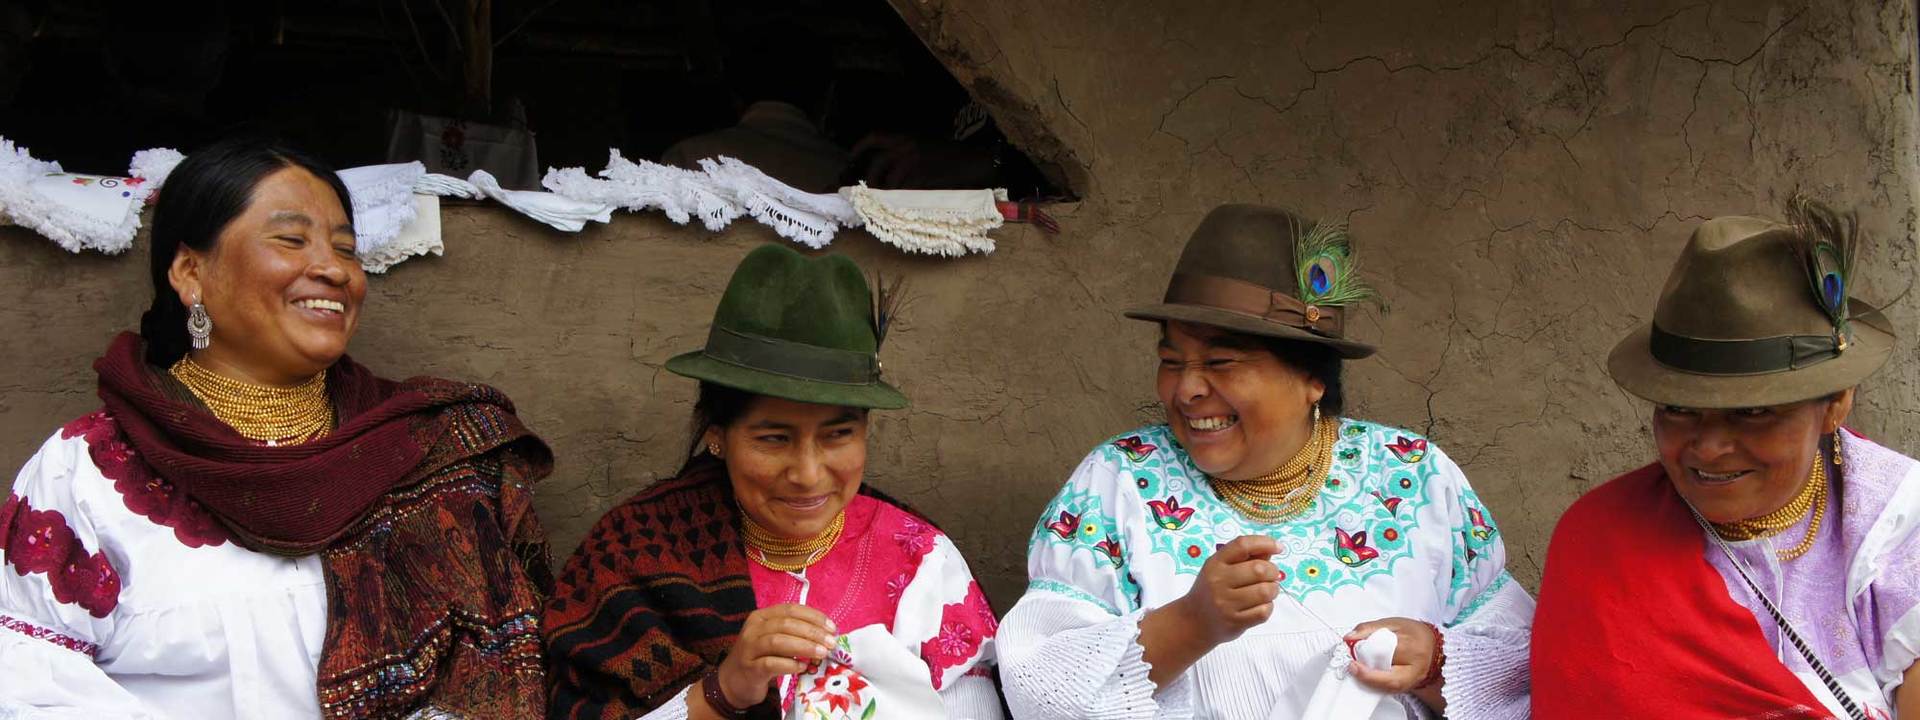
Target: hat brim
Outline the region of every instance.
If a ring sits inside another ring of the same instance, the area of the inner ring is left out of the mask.
[[[808,403],[887,410],[906,408],[910,403],[900,391],[886,383],[878,381],[867,384],[847,384],[808,379],[774,373],[725,362],[709,356],[703,351],[694,351],[670,358],[665,366],[667,370],[679,375],[761,395]]]
[[[1701,409],[1723,409],[1778,406],[1819,398],[1854,387],[1883,366],[1890,357],[1895,342],[1885,318],[1870,306],[1857,300],[1848,301],[1863,310],[1853,322],[1854,340],[1838,357],[1794,370],[1752,375],[1708,375],[1679,370],[1660,363],[1650,352],[1651,324],[1643,326],[1619,342],[1610,353],[1607,365],[1610,376],[1624,391],[1656,404]]]
[[[1206,325],[1240,333],[1325,345],[1333,349],[1345,359],[1358,359],[1370,356],[1377,350],[1372,346],[1350,340],[1331,338],[1262,318],[1208,306],[1171,303],[1153,305],[1129,309],[1122,314],[1131,319],[1153,321],[1176,321]]]

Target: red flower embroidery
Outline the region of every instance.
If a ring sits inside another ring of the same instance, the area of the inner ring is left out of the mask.
[[[125,440],[115,422],[105,411],[98,411],[71,422],[62,429],[62,437],[84,436],[90,456],[102,475],[112,480],[129,510],[157,524],[173,529],[176,539],[190,548],[219,546],[228,541],[228,533],[202,506],[163,478],[154,474]]]
[[[47,575],[56,601],[80,606],[96,617],[106,617],[117,604],[120,581],[114,568],[102,552],[88,554],[62,514],[56,510],[34,510],[24,498],[9,497],[8,503],[0,507],[0,526],[8,531],[0,539],[0,549],[17,574],[23,577],[36,572]]]
[[[971,582],[962,602],[944,606],[940,633],[922,644],[921,658],[927,662],[934,688],[939,691],[943,686],[943,680],[947,670],[974,659],[979,654],[981,646],[997,633],[998,624],[993,612],[977,582]]]
[[[894,540],[911,556],[918,557],[923,555],[934,546],[934,535],[932,528],[911,518],[903,518],[902,523],[902,528],[894,534]]]
[[[806,693],[808,705],[823,705],[835,712],[843,714],[866,704],[865,694],[869,683],[849,664],[835,664],[825,672],[815,677],[812,687]]]
[[[1165,500],[1151,500],[1148,504],[1157,524],[1161,527],[1168,530],[1177,530],[1184,526],[1196,510],[1190,507],[1181,507],[1177,496],[1170,496]]]
[[[1080,522],[1080,516],[1071,513],[1063,510],[1060,514],[1059,520],[1047,523],[1047,527],[1063,540],[1071,540],[1079,528]]]

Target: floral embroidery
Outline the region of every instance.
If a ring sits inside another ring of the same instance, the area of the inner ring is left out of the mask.
[[[1153,514],[1156,524],[1167,530],[1177,530],[1184,526],[1194,513],[1195,509],[1188,507],[1181,507],[1178,496],[1170,496],[1164,500],[1153,500],[1148,502],[1149,507]]]
[[[1378,489],[1370,492],[1375,498],[1379,499],[1385,508],[1392,514],[1397,516],[1399,507],[1406,498],[1396,497],[1385,497]]]
[[[804,700],[810,713],[809,720],[833,720],[856,717],[853,713],[860,711],[860,718],[871,718],[878,706],[868,695],[869,684],[848,662],[834,662],[827,670],[814,677],[812,684],[804,691]],[[842,652],[847,648],[847,641],[843,635],[840,640]]]
[[[929,526],[910,517],[902,519],[902,528],[894,533],[893,538],[910,556],[917,557],[925,555],[934,545],[934,534]]]
[[[117,573],[103,552],[88,553],[61,513],[56,510],[34,510],[26,499],[9,496],[8,502],[0,507],[0,527],[7,529],[7,534],[0,538],[0,551],[4,551],[5,560],[22,577],[35,573],[46,574],[56,601],[81,607],[95,617],[105,618],[117,605],[120,583]]]
[[[1059,512],[1059,520],[1047,523],[1046,527],[1064,540],[1071,540],[1078,530],[1080,523],[1079,516],[1064,510]]]
[[[1114,441],[1113,446],[1123,451],[1130,460],[1135,463],[1144,462],[1158,447],[1145,442],[1138,436],[1131,436]]]
[[[941,629],[937,636],[924,642],[921,649],[921,657],[928,663],[933,687],[937,690],[942,689],[948,669],[970,663],[980,654],[982,645],[997,633],[998,625],[991,608],[977,582],[970,582],[963,601],[943,607]]]
[[[1493,529],[1487,521],[1483,512],[1478,508],[1468,506],[1467,510],[1471,524],[1469,532],[1472,537],[1483,542],[1489,539],[1493,533]]]
[[[1119,542],[1112,535],[1108,535],[1105,539],[1096,544],[1095,548],[1106,555],[1109,561],[1117,568],[1124,566],[1124,552]]]
[[[1379,551],[1367,545],[1367,531],[1361,531],[1351,534],[1342,529],[1336,528],[1338,550],[1335,555],[1342,563],[1350,567],[1357,567],[1379,556]]]
[[[125,440],[116,423],[105,411],[101,410],[81,417],[62,427],[62,438],[84,437],[91,458],[103,476],[114,481],[114,486],[130,511],[155,523],[173,529],[176,539],[189,548],[216,547],[229,540],[228,532],[197,501],[178,491],[173,484],[154,474]]]
[[[1428,442],[1425,438],[1411,439],[1404,436],[1396,436],[1394,441],[1386,446],[1402,464],[1417,464],[1425,458],[1428,447]]]
[[[1145,532],[1146,550],[1172,558],[1175,573],[1196,575],[1213,547],[1244,534],[1266,534],[1280,541],[1280,551],[1272,558],[1295,593],[1326,591],[1363,584],[1370,578],[1391,574],[1394,565],[1414,555],[1414,547],[1407,537],[1416,530],[1430,480],[1440,472],[1433,463],[1404,464],[1392,449],[1395,444],[1429,454],[1432,446],[1402,431],[1354,420],[1344,420],[1334,455],[1339,459],[1315,503],[1299,516],[1281,523],[1264,524],[1239,515],[1217,497],[1204,475],[1179,448],[1169,428],[1157,425],[1122,435],[1097,451],[1131,478],[1148,478],[1148,488],[1138,491],[1140,513],[1152,519]],[[1134,461],[1124,453],[1128,445],[1174,449]],[[1085,541],[1094,542],[1111,532],[1125,540],[1118,532],[1105,530]],[[1094,501],[1068,506],[1078,509],[1099,502]],[[1116,559],[1099,548],[1110,562]]]
[[[0,627],[47,642],[71,651],[91,656],[98,656],[99,648],[97,644],[29,623],[23,620],[0,614]]]
[[[1480,575],[1476,568],[1487,560],[1489,548],[1499,541],[1499,530],[1476,494],[1470,488],[1463,492],[1461,499],[1464,510],[1460,522],[1452,529],[1455,539],[1450,602],[1457,607],[1465,598],[1465,594],[1471,590],[1473,579]]]

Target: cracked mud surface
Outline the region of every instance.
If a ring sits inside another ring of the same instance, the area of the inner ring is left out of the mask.
[[[1612,343],[1646,319],[1680,243],[1705,216],[1768,213],[1797,185],[1857,206],[1878,242],[1869,249],[1862,296],[1885,301],[1907,288],[1915,268],[1913,9],[1906,3],[1839,2],[1419,3],[1336,8],[1307,3],[1019,3],[1000,0],[893,0],[897,8],[1034,156],[1053,161],[1085,200],[1055,210],[1066,232],[1049,238],[1020,227],[1001,231],[997,254],[952,262],[908,258],[856,234],[835,246],[865,263],[908,274],[915,300],[883,354],[888,372],[916,402],[912,410],[877,414],[870,480],[921,508],[952,534],[1003,611],[1024,586],[1024,545],[1040,508],[1093,443],[1152,418],[1152,327],[1119,316],[1120,309],[1157,300],[1184,239],[1208,208],[1222,202],[1265,202],[1351,223],[1363,272],[1387,299],[1349,324],[1382,352],[1348,369],[1351,414],[1429,434],[1464,467],[1506,531],[1512,571],[1533,587],[1554,519],[1582,491],[1651,460],[1646,406],[1616,389],[1602,369]],[[693,384],[660,370],[668,356],[696,347],[734,261],[771,233],[742,224],[716,238],[641,214],[574,236],[556,234],[497,208],[449,207],[444,218],[448,256],[413,261],[374,281],[356,357],[389,376],[428,373],[492,383],[506,390],[561,457],[537,502],[561,560],[603,510],[679,464]],[[90,363],[113,332],[134,326],[148,296],[143,243],[126,257],[68,256],[46,239],[0,228],[0,367],[0,464],[16,469],[59,424],[96,406]],[[1890,311],[1904,338],[1893,363],[1865,386],[1853,424],[1895,449],[1920,452],[1920,378],[1911,343],[1920,330],[1911,298]]]

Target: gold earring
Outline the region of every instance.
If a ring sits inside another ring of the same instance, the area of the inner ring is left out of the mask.
[[[1844,459],[1842,449],[1842,434],[1840,430],[1836,429],[1833,434],[1832,449],[1833,464],[1837,467],[1844,465]]]
[[[1312,425],[1317,428],[1321,420],[1321,413],[1319,404],[1316,400],[1312,407]]]

